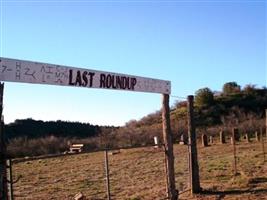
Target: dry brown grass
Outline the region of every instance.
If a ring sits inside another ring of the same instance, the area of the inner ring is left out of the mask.
[[[15,195],[15,199],[72,199],[76,193],[81,192],[89,199],[106,199],[104,161],[104,152],[92,153],[30,161],[14,164],[14,179],[20,175],[22,175],[21,181],[14,185]],[[197,195],[192,197],[188,192],[180,195],[180,199],[225,199],[229,200],[236,199],[267,199],[267,171],[266,162],[263,164],[261,144],[254,142],[249,144],[244,143],[237,145],[238,165],[239,176],[233,176],[232,165],[233,161],[232,148],[230,144],[219,145],[214,145],[204,148],[198,147],[201,185],[206,194]],[[126,150],[122,150],[121,153],[109,156],[110,168],[110,178],[112,199],[127,200],[138,200],[145,199],[149,200],[165,198],[164,153],[160,150],[156,150],[152,147],[140,148]],[[176,185],[180,191],[187,189],[188,174],[187,163],[187,146],[179,145],[174,146],[175,163]]]

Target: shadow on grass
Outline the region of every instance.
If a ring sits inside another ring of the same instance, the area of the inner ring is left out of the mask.
[[[217,200],[221,200],[222,199],[227,195],[241,195],[247,193],[257,194],[259,193],[264,194],[262,193],[267,194],[267,188],[265,189],[253,189],[237,190],[239,189],[235,190],[218,191],[204,190],[200,193],[206,195],[218,195],[218,196]]]
[[[252,178],[249,180],[249,184],[254,184],[263,183],[267,182],[267,178],[265,177],[255,177],[257,178]]]
[[[267,182],[267,178],[265,177],[254,177],[256,178],[251,178],[248,183],[250,186],[250,188],[248,189],[237,189],[221,191],[211,190],[205,190],[201,191],[201,194],[210,195],[220,195],[218,196],[222,198],[226,195],[239,195],[247,193],[257,194],[258,193],[262,193],[267,194],[267,188],[261,189],[252,188],[256,185],[261,183],[265,183]]]

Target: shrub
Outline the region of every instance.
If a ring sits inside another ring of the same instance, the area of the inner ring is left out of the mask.
[[[47,136],[47,137],[35,139],[29,139],[26,137],[15,138],[10,140],[7,145],[7,153],[9,157],[17,157],[34,156],[59,153],[67,150],[68,148],[67,139],[65,138],[61,138],[53,136]]]

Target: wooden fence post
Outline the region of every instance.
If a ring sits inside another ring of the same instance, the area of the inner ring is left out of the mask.
[[[189,97],[188,95],[188,102],[187,106],[188,114],[187,119],[188,117],[188,126],[189,146],[189,165],[190,169],[189,170],[190,176],[190,180],[191,194],[198,193],[201,191],[200,185],[199,174],[198,158],[197,153],[197,147],[196,136],[194,118],[194,109],[193,105],[194,101],[194,96],[190,95]]]
[[[4,124],[2,116],[3,108],[3,97],[4,87],[4,83],[0,83],[0,199],[3,200],[7,200],[8,198],[7,184],[7,180],[6,171],[7,173],[6,164],[6,146],[4,136],[3,128]]]
[[[265,111],[265,116],[266,120],[265,125],[265,138],[267,142],[267,108]]]
[[[232,131],[232,136],[235,143],[236,141],[239,142],[240,140],[240,136],[239,129],[237,128],[233,128]]]
[[[263,128],[260,128],[260,134],[262,147],[263,155],[263,161],[264,163],[266,159],[265,158],[265,152],[264,141],[263,132]]]
[[[231,142],[233,146],[233,155],[234,159],[233,162],[233,166],[234,170],[233,168],[234,174],[235,177],[237,174],[237,164],[236,149],[236,140],[234,134],[235,136],[234,132],[235,134],[234,130],[231,138],[231,141],[233,142]]]
[[[167,190],[168,192],[167,196],[172,200],[177,200],[178,198],[178,191],[176,190],[175,181],[174,162],[173,147],[171,130],[170,123],[170,116],[169,99],[169,95],[167,94],[163,94],[162,109],[162,117],[163,133],[163,137],[165,149],[165,153],[167,158],[166,169],[167,167],[167,174],[166,174],[168,182],[168,186]]]
[[[260,136],[257,130],[255,133],[255,138],[258,143],[260,140]]]

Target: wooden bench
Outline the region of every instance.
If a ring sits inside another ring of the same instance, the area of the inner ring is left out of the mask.
[[[84,145],[85,144],[71,144],[70,146],[69,153],[78,153],[82,152]]]
[[[120,152],[120,150],[112,150],[114,151],[110,151],[109,150],[108,155],[113,155],[121,153]]]

